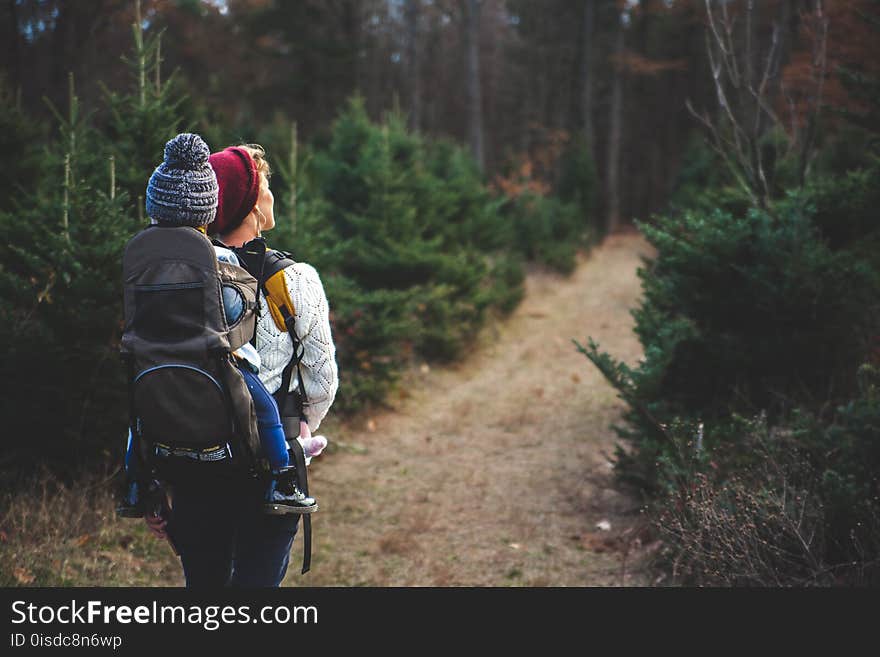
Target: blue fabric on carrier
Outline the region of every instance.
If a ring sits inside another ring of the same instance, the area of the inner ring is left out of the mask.
[[[265,387],[257,375],[250,371],[247,367],[243,366],[239,368],[253,398],[261,444],[272,469],[277,470],[286,467],[290,464],[287,444],[279,412],[275,400]]]

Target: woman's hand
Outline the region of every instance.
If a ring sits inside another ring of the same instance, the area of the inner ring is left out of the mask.
[[[164,540],[168,538],[166,528],[167,522],[161,515],[151,514],[153,513],[144,515],[144,517],[148,528],[153,535],[160,539]]]
[[[311,437],[310,429],[306,421],[300,420],[300,431],[299,436],[303,441]]]

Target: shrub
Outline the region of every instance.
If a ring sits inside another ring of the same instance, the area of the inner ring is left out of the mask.
[[[767,211],[689,211],[640,226],[657,253],[640,271],[645,296],[634,314],[645,357],[636,366],[619,362],[592,341],[580,349],[615,386],[628,407],[618,432],[629,445],[617,450],[617,474],[644,491],[666,541],[668,564],[683,583],[782,585],[878,583],[880,548],[880,405],[876,365],[859,365],[877,357],[877,337],[880,332],[880,266],[863,242],[875,240],[877,228],[868,209],[875,194],[876,167],[831,180],[818,180],[772,204]]]
[[[636,332],[644,348],[644,360],[634,369],[601,355],[595,345],[584,352],[624,394],[630,405],[630,434],[638,441],[648,486],[653,487],[650,472],[658,454],[664,451],[661,426],[680,416],[705,421],[707,444],[724,440],[726,420],[732,411],[749,415],[765,410],[775,418],[799,403],[814,408],[845,399],[855,391],[854,374],[880,324],[880,278],[878,272],[846,251],[833,252],[822,240],[813,222],[814,211],[796,195],[775,206],[773,214],[753,209],[740,218],[718,210],[710,215],[690,213],[641,227],[658,255],[640,271],[645,296],[635,313]]]
[[[504,208],[504,212],[513,232],[513,245],[516,250],[529,260],[545,264],[552,268],[564,273],[570,273],[575,268],[577,251],[591,243],[594,234],[587,225],[576,204],[562,202],[560,199],[529,192],[524,192],[518,196],[510,199]]]
[[[879,370],[866,366],[860,369],[862,387],[858,397],[839,408],[829,426],[808,412],[795,412],[788,421],[770,429],[764,417],[739,422],[741,429],[737,441],[721,446],[705,457],[710,466],[696,472],[666,499],[656,518],[659,530],[667,539],[665,560],[681,583],[705,585],[732,585],[791,586],[839,584],[876,585],[880,582],[880,406]]]

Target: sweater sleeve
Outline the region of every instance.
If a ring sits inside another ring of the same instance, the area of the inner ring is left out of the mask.
[[[298,262],[284,270],[289,293],[295,308],[295,322],[296,332],[303,346],[303,355],[300,368],[308,401],[304,408],[310,430],[315,432],[334,401],[338,387],[338,371],[335,346],[332,338],[329,317],[329,305],[318,272],[309,264]],[[295,379],[291,383],[294,390]]]

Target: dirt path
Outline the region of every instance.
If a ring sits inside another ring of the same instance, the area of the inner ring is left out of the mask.
[[[474,353],[456,368],[416,372],[405,384],[396,408],[376,415],[358,425],[341,426],[329,420],[322,429],[339,448],[316,461],[311,474],[312,489],[322,508],[314,519],[315,545],[312,572],[303,578],[298,574],[300,539],[296,541],[288,585],[470,586],[580,586],[642,583],[639,573],[623,567],[621,553],[607,548],[621,529],[634,521],[636,503],[613,490],[607,458],[616,439],[608,425],[618,417],[622,405],[596,368],[574,349],[573,338],[584,344],[591,335],[607,350],[632,364],[641,354],[629,312],[641,293],[635,270],[650,247],[636,235],[613,236],[581,262],[570,279],[541,271],[528,276],[525,300],[505,324],[485,332]],[[605,519],[611,523],[611,532],[600,532],[595,525]]]

